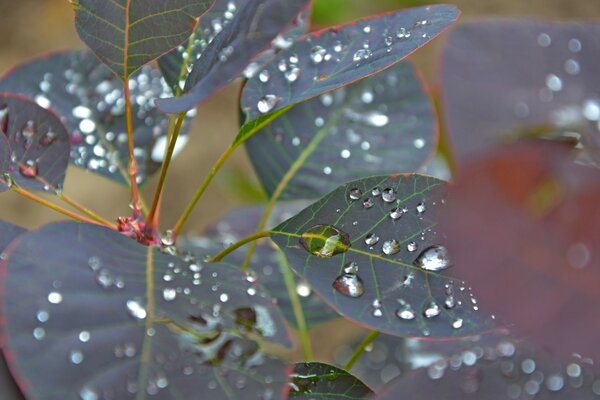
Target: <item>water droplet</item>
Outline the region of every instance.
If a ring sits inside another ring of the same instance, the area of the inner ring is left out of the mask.
[[[396,311],[396,316],[401,319],[406,320],[412,320],[414,319],[416,315],[414,311],[411,306],[407,303],[403,301],[400,301],[400,306]]]
[[[39,143],[43,146],[49,146],[55,142],[57,138],[57,134],[51,131],[48,131],[48,132],[41,136],[39,140]]]
[[[83,133],[86,134],[90,134],[94,132],[96,130],[96,126],[95,122],[89,119],[84,119],[80,122],[79,126],[79,130]]]
[[[323,61],[325,56],[327,52],[326,49],[320,46],[316,46],[311,49],[311,59],[314,64],[319,64]]]
[[[49,314],[48,312],[44,310],[39,310],[36,316],[38,321],[42,323],[43,323],[47,322],[49,318]]]
[[[376,234],[372,233],[369,233],[365,238],[365,244],[369,245],[367,246],[372,246],[378,243],[379,239],[379,238]]]
[[[576,53],[580,52],[582,49],[582,45],[579,39],[570,39],[568,43],[568,48],[571,52]]]
[[[352,188],[349,193],[349,197],[351,200],[355,200],[359,199],[362,195],[362,194],[361,190],[357,188]]]
[[[426,143],[426,141],[425,140],[421,138],[418,138],[413,141],[413,144],[416,149],[421,149],[425,147]]]
[[[278,103],[279,99],[277,96],[271,94],[267,94],[260,99],[257,105],[258,111],[263,114],[270,112],[275,106]]]
[[[387,188],[383,190],[382,194],[382,198],[384,202],[390,203],[396,200],[396,196],[395,192],[393,188]]]
[[[354,54],[353,57],[354,62],[355,61],[358,61],[365,60],[371,57],[372,53],[369,49],[363,49],[365,48],[357,50]]]
[[[81,350],[71,350],[69,353],[69,359],[72,364],[78,365],[82,363],[84,359],[84,356]]]
[[[433,318],[437,316],[441,313],[441,309],[439,305],[434,301],[432,301],[424,308],[423,313],[423,315],[427,318]]]
[[[45,329],[40,327],[36,327],[33,331],[32,333],[34,338],[37,340],[42,340],[44,339],[46,334]]]
[[[91,336],[90,332],[86,331],[81,331],[78,336],[79,340],[83,343],[89,342]]]
[[[163,291],[163,299],[166,301],[174,301],[177,295],[177,291],[173,288],[165,288]]]
[[[577,75],[580,71],[580,65],[578,61],[571,59],[567,59],[569,60],[565,61],[564,68],[567,73],[571,75]]]
[[[404,210],[403,210],[399,208],[395,208],[390,211],[390,218],[394,220],[400,219],[404,214]]]
[[[146,309],[142,306],[138,300],[128,300],[126,304],[127,308],[129,314],[136,319],[142,320],[146,318],[147,314],[147,313]]]
[[[549,74],[546,78],[546,86],[551,90],[555,92],[557,92],[561,90],[563,86],[562,80],[557,76],[553,74]]]
[[[596,100],[586,100],[583,105],[582,112],[584,117],[588,120],[593,122],[600,121],[600,102]]]
[[[372,316],[378,318],[383,316],[383,313],[381,301],[379,299],[375,299],[372,303]]]
[[[164,234],[161,237],[161,242],[163,246],[173,246],[175,243],[175,235],[173,231],[171,230],[166,230]]]
[[[391,255],[395,254],[399,252],[401,248],[400,244],[397,240],[393,239],[384,242],[382,248],[383,253],[387,255]]]
[[[363,208],[368,209],[372,208],[374,204],[374,203],[371,198],[366,198],[363,202]]]
[[[371,191],[372,196],[377,197],[381,195],[381,192],[379,188],[376,188]]]
[[[374,127],[382,127],[386,126],[389,122],[389,117],[386,115],[376,111],[372,111],[367,113],[366,113],[362,119],[362,121]]]
[[[349,235],[330,225],[316,225],[303,233],[301,238],[300,243],[306,250],[312,254],[322,258],[328,258],[338,254],[346,252],[350,246]]]
[[[452,323],[452,327],[455,329],[460,329],[463,325],[464,320],[460,318],[456,318]]]
[[[538,35],[538,39],[537,40],[539,45],[543,47],[548,47],[550,46],[552,41],[550,36],[549,35],[545,33],[542,33]]]
[[[407,244],[407,249],[409,252],[413,252],[417,250],[418,248],[418,244],[416,242],[412,241]]]
[[[287,81],[291,83],[296,82],[300,75],[300,69],[297,67],[293,67],[284,73],[286,74],[284,75]]]
[[[444,246],[436,245],[429,247],[422,252],[417,258],[414,263],[416,266],[428,271],[438,271],[446,269],[450,266],[450,262],[447,250]]]
[[[422,214],[426,211],[426,207],[424,203],[422,202],[417,205],[416,210],[418,214]]]
[[[346,159],[350,158],[351,154],[350,150],[346,149],[344,149],[340,152],[340,156],[344,159]]]
[[[331,286],[335,289],[340,293],[346,296],[356,298],[362,296],[364,293],[364,286],[362,280],[359,276],[354,273],[345,273],[336,278],[336,279]]]
[[[560,374],[550,374],[546,380],[546,386],[549,391],[553,392],[557,392],[561,390],[564,386],[564,377]]]
[[[264,70],[260,72],[258,76],[260,81],[263,83],[267,83],[270,79],[270,73],[268,70]]]
[[[85,386],[80,390],[79,395],[81,399],[82,400],[99,400],[99,396],[98,392],[88,386]]]
[[[219,300],[223,303],[226,303],[229,299],[229,298],[228,294],[224,293],[223,293],[219,296]]]
[[[310,296],[312,291],[312,290],[310,286],[307,282],[303,281],[297,284],[296,289],[297,294],[301,297],[305,298]]]
[[[39,169],[38,164],[36,161],[32,160],[28,160],[24,163],[19,165],[19,171],[22,176],[26,178],[34,178],[38,176]]]
[[[366,104],[369,104],[373,102],[374,98],[374,96],[372,92],[370,91],[364,91],[361,95],[361,101]]]
[[[49,303],[54,304],[59,304],[63,301],[63,297],[61,293],[57,292],[50,292],[47,298]]]

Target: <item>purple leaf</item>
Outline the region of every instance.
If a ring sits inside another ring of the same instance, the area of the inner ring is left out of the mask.
[[[600,360],[600,353],[596,342],[600,331],[600,293],[597,288],[600,277],[600,173],[599,169],[573,164],[574,153],[571,147],[562,143],[538,140],[521,143],[498,150],[481,159],[467,163],[449,194],[446,211],[442,216],[442,229],[448,236],[447,244],[458,273],[477,288],[483,307],[496,314],[500,322],[514,327],[514,332],[529,339],[535,344],[551,349],[558,355],[577,353]]]
[[[43,399],[99,398],[106,396],[121,400],[152,396],[163,399],[197,398],[199,392],[210,393],[211,400],[268,396],[281,400],[286,385],[287,373],[285,364],[263,352],[252,336],[289,346],[290,342],[281,316],[272,301],[256,283],[249,282],[243,273],[224,264],[205,264],[190,257],[183,259],[161,253],[158,249],[145,247],[111,230],[96,226],[69,222],[48,225],[35,232],[23,235],[11,246],[1,268],[5,279],[2,293],[5,352],[28,398]],[[247,292],[251,287],[257,292],[252,298]]]
[[[242,93],[242,107],[246,114],[248,123],[259,117],[347,85],[392,66],[438,35],[458,18],[459,12],[456,7],[448,5],[434,5],[385,14],[357,21],[343,26],[331,28],[304,36],[297,41],[288,49],[279,53],[265,69],[248,81]]]
[[[600,79],[597,72],[600,68],[600,24],[588,23],[559,23],[532,21],[488,21],[464,23],[451,32],[443,56],[442,82],[443,86],[443,102],[453,150],[459,163],[465,162],[521,133],[568,132],[582,138],[584,144],[593,144],[597,151],[600,143],[597,125],[600,118]],[[588,125],[595,124],[589,136],[585,132]]]
[[[57,189],[62,186],[68,164],[70,148],[69,136],[65,127],[55,114],[39,106],[33,101],[20,96],[8,93],[0,93],[0,132],[8,141],[10,157],[8,168],[3,168],[4,175],[0,179],[0,191],[6,191],[13,183],[25,189],[46,190],[53,188]],[[4,153],[6,149],[5,143],[0,151]],[[3,159],[1,163],[6,166]]]
[[[284,177],[298,168],[280,196],[281,199],[317,198],[348,181],[369,176],[399,172],[414,172],[427,161],[437,144],[437,124],[432,102],[412,64],[406,62],[349,86],[300,104],[272,122],[245,143],[254,166],[268,194],[272,195]]]
[[[110,69],[121,79],[126,80],[131,74],[144,65],[176,47],[189,37],[197,24],[196,18],[200,16],[213,4],[214,0],[150,0],[143,1],[135,0],[71,0],[75,11],[75,23],[79,36]]]
[[[183,112],[193,108],[214,93],[223,86],[240,76],[251,60],[268,47],[277,36],[292,24],[295,18],[303,15],[311,4],[311,0],[247,0],[231,7],[232,2],[227,2],[227,5],[219,3],[220,8],[226,8],[223,19],[218,17],[210,20],[213,27],[216,22],[222,24],[221,31],[213,36],[209,34],[208,38],[194,38],[194,44],[207,46],[200,53],[191,55],[198,57],[192,61],[193,67],[186,80],[183,96],[171,99],[159,100],[158,105],[164,111],[170,113]]]
[[[434,178],[418,175],[392,175],[367,178],[349,183],[337,189],[271,231],[271,237],[284,252],[292,268],[309,282],[316,291],[343,316],[370,328],[394,335],[409,337],[459,337],[481,333],[492,328],[492,319],[480,309],[471,289],[453,274],[453,265],[446,255],[445,239],[437,230],[437,215],[444,210],[445,183]]]
[[[19,93],[34,99],[41,107],[53,109],[60,114],[70,133],[72,146],[71,163],[114,180],[122,184],[128,184],[129,176],[127,171],[128,155],[125,109],[123,99],[123,83],[89,51],[72,51],[55,53],[34,59],[8,72],[0,81],[0,91]],[[171,95],[170,89],[166,88],[158,70],[150,66],[145,66],[128,80],[133,100],[132,110],[134,131],[135,152],[139,170],[138,179],[143,182],[161,166],[169,119],[154,106],[154,99]],[[185,123],[182,134],[186,135],[189,125]]]

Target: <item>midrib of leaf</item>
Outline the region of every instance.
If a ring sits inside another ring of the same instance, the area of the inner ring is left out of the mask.
[[[152,351],[152,337],[148,333],[149,329],[153,329],[155,321],[154,272],[154,266],[153,247],[148,246],[147,250],[146,265],[146,309],[147,315],[144,323],[144,327],[142,349],[140,360],[140,370],[138,378],[138,392],[135,400],[145,400],[146,396],[146,392],[145,388],[147,387]]]
[[[124,54],[123,61],[123,72],[124,76],[123,77],[124,85],[129,85],[128,79],[129,77],[129,36],[130,24],[130,9],[132,0],[126,0],[125,13],[125,22],[124,37],[123,56]]]

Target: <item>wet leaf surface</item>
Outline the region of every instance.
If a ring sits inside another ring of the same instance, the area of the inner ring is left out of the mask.
[[[178,87],[179,78],[183,63],[183,52],[191,59],[191,70],[187,75],[182,97],[159,101],[160,109],[170,113],[187,111],[206,99],[222,87],[240,76],[253,59],[270,46],[272,41],[293,24],[302,26],[304,21],[297,22],[298,15],[304,19],[311,0],[297,0],[292,2],[284,0],[264,0],[226,1],[217,2],[210,12],[202,18],[191,45],[187,43],[163,58],[161,68],[168,71],[169,81],[172,87]]]
[[[600,81],[597,72],[600,68],[600,40],[600,24],[588,23],[558,23],[522,20],[518,21],[485,21],[462,24],[450,33],[443,56],[442,80],[443,88],[443,103],[452,146],[458,162],[464,162],[518,135],[553,135],[581,138],[584,146],[594,148],[597,165],[600,146],[598,123],[600,119]]]
[[[12,245],[2,268],[5,276],[3,304],[5,348],[28,396],[37,399],[60,399],[107,397],[119,399],[147,398],[176,399],[204,399],[208,392],[213,399],[260,397],[280,398],[288,378],[285,364],[263,353],[257,340],[275,342],[288,346],[290,342],[281,317],[272,301],[256,283],[249,282],[241,272],[224,264],[205,265],[191,258],[180,259],[143,246],[106,228],[69,222],[48,225],[36,232],[24,235]],[[256,296],[248,296],[249,288],[254,288]]]
[[[471,288],[455,277],[452,262],[445,249],[445,237],[437,230],[437,215],[444,210],[443,200],[446,189],[444,182],[431,177],[416,175],[392,175],[368,178],[348,183],[334,191],[271,231],[271,237],[286,255],[293,269],[308,281],[318,293],[342,315],[363,325],[394,335],[412,337],[460,337],[479,333],[491,328],[491,318],[480,310]]]
[[[435,5],[404,10],[365,19],[342,26],[328,29],[303,36],[289,48],[279,53],[266,68],[247,82],[242,94],[242,107],[247,115],[246,122],[250,122],[258,117],[306,100],[347,85],[391,66],[404,58],[439,34],[457,19],[459,12],[453,5]]]
[[[171,0],[167,3],[163,1],[117,0],[107,2],[95,0],[72,0],[75,13],[75,26],[80,37],[109,68],[121,79],[125,79],[142,66],[176,47],[190,37],[197,23],[196,18],[201,16],[213,4],[215,0]]]
[[[72,146],[71,157],[72,164],[107,177],[123,184],[128,184],[129,176],[127,170],[128,156],[125,109],[122,82],[88,50],[56,53],[31,60],[5,74],[0,81],[0,91],[19,93],[35,100],[40,106],[54,110],[60,115],[70,133]],[[146,66],[130,77],[129,84],[133,101],[132,108],[134,132],[135,153],[139,168],[138,179],[141,184],[148,176],[158,170],[162,161],[168,127],[168,117],[158,110],[154,104],[155,99],[170,96],[171,92],[165,85],[158,70],[150,66]],[[180,141],[184,145],[189,125],[185,123]]]
[[[514,326],[515,333],[528,337],[535,343],[566,355],[576,352],[599,360],[600,354],[596,343],[600,327],[600,296],[598,290],[600,275],[600,208],[600,173],[597,169],[574,164],[572,160],[574,155],[569,145],[549,141],[528,141],[504,148],[481,159],[467,164],[449,195],[447,211],[442,216],[443,229],[448,233],[448,247],[456,265],[457,272],[477,288],[483,304],[503,322]]]
[[[297,105],[248,140],[246,146],[254,166],[268,194],[271,196],[288,172],[292,177],[280,197],[284,199],[317,198],[348,181],[369,176],[398,172],[414,172],[428,159],[437,143],[437,126],[433,106],[412,64],[404,62],[360,82]]]
[[[372,390],[363,383],[357,378],[345,371],[331,365],[315,362],[309,363],[299,363],[295,365],[294,371],[291,376],[292,379],[289,399],[357,399],[366,399],[373,394]]]
[[[181,247],[185,250],[190,251],[200,260],[207,255],[213,256],[225,248],[230,244],[253,234],[263,212],[264,207],[245,207],[232,211],[206,232],[204,236],[193,236],[185,238],[181,243]],[[286,267],[279,252],[267,241],[263,241],[256,247],[256,251],[250,266],[251,272],[250,276],[263,286],[272,298],[277,299],[277,304],[286,319],[291,326],[298,327],[291,302],[281,269]],[[296,291],[300,300],[307,325],[309,329],[323,323],[339,317],[333,309],[317,296],[307,282],[296,276]],[[281,203],[275,210],[271,218],[271,224],[277,224],[298,212],[307,204],[303,202]],[[233,268],[240,268],[245,258],[247,247],[243,247],[226,256],[221,262],[229,265]]]
[[[409,398],[416,400],[434,399],[447,400],[463,399],[467,400],[476,399],[496,400],[513,399],[538,399],[542,400],[555,399],[596,399],[600,393],[600,382],[598,373],[591,360],[573,356],[565,362],[558,362],[547,354],[516,342],[507,340],[501,342],[495,347],[484,347],[476,346],[448,359],[441,359],[428,367],[419,369],[393,382],[376,397],[379,400],[393,400]]]
[[[0,191],[4,191],[14,184],[26,189],[43,190],[62,187],[68,165],[70,146],[68,132],[58,117],[54,113],[39,106],[33,101],[20,96],[8,93],[0,93],[0,134],[4,135],[8,140],[10,156],[8,167],[1,170],[5,173],[0,179]],[[2,152],[6,152],[6,145],[2,145]]]

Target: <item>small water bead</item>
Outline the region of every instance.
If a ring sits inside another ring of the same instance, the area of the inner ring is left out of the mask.
[[[224,293],[223,293],[219,296],[219,300],[223,303],[226,303],[229,299],[229,298],[228,294]]]
[[[47,322],[49,318],[49,314],[48,312],[44,310],[41,310],[37,312],[36,317],[39,322],[43,323]]]
[[[81,350],[71,350],[69,354],[69,359],[72,364],[78,365],[82,363],[84,359],[84,356]]]
[[[546,78],[546,86],[551,90],[555,92],[557,92],[561,90],[563,86],[562,80],[557,76],[554,74],[549,74]]]
[[[532,359],[526,359],[521,362],[521,370],[526,374],[531,374],[535,371],[536,367],[536,362]]]
[[[350,150],[346,149],[344,149],[340,152],[340,156],[344,159],[346,159],[350,158],[351,154]]]
[[[387,188],[382,191],[382,198],[384,202],[390,203],[396,200],[396,196],[395,192],[393,188]]]
[[[327,52],[328,51],[324,48],[320,46],[316,46],[311,49],[311,53],[310,55],[311,59],[314,64],[320,64],[324,59]]]
[[[39,172],[39,168],[38,163],[34,160],[27,160],[25,163],[19,164],[19,171],[22,176],[26,178],[33,178],[37,177]]]
[[[381,195],[381,190],[378,188],[376,188],[372,190],[371,193],[373,197],[377,197]]]
[[[544,33],[542,33],[538,35],[537,41],[540,46],[544,47],[548,47],[550,46],[552,42],[551,38],[548,34]]]
[[[88,386],[84,386],[79,392],[79,396],[81,400],[99,400],[100,396],[98,392],[92,388]]]
[[[452,326],[454,329],[458,329],[462,328],[464,322],[463,319],[459,318],[457,318],[452,322]]]
[[[324,119],[322,117],[319,117],[315,118],[315,126],[318,127],[323,127],[325,123]]]
[[[320,98],[322,104],[326,107],[328,107],[332,105],[334,101],[333,97],[331,94],[327,93],[325,94],[323,94]]]
[[[575,363],[572,363],[567,366],[566,371],[567,375],[572,378],[576,378],[580,377],[582,373],[582,369],[580,365]]]
[[[331,174],[333,171],[331,167],[327,166],[323,168],[323,173],[326,175],[331,175]]]
[[[83,343],[88,343],[91,338],[91,336],[90,332],[86,331],[81,331],[78,336],[79,341]]]
[[[593,122],[600,121],[600,102],[597,100],[586,100],[583,104],[582,109],[582,113],[584,117],[588,120]]]
[[[417,250],[418,248],[418,244],[416,242],[412,241],[407,244],[407,249],[409,252],[413,252]]]
[[[352,200],[358,200],[362,195],[362,194],[361,190],[357,188],[354,188],[350,190],[349,194],[349,198]]]
[[[72,111],[72,115],[76,118],[83,119],[87,119],[91,118],[93,114],[91,109],[87,107],[81,105],[77,105]]]
[[[433,318],[437,316],[441,313],[441,309],[439,305],[435,301],[431,301],[424,309],[423,311],[423,315],[427,318]]]
[[[571,59],[567,59],[569,60],[565,61],[564,68],[567,73],[571,75],[576,75],[580,72],[581,68],[579,63],[575,60]]]
[[[396,220],[400,219],[404,214],[405,212],[403,209],[399,208],[395,208],[390,211],[390,215],[389,213],[391,219]]]
[[[401,247],[399,242],[397,240],[393,239],[384,242],[382,248],[383,253],[387,255],[392,255],[396,254],[400,251]]]
[[[396,311],[396,316],[401,319],[406,320],[413,320],[416,316],[416,315],[413,309],[409,304],[402,300],[399,300],[400,304],[400,306]]]
[[[351,262],[345,267],[344,268],[344,272],[348,274],[354,274],[358,273],[359,269],[358,264],[355,262]]]
[[[143,320],[147,317],[147,313],[146,309],[142,306],[138,300],[128,300],[126,304],[127,310],[130,315],[134,318],[139,320]]]
[[[383,316],[383,313],[381,301],[379,299],[375,299],[372,303],[372,316],[378,318]]]
[[[276,105],[279,101],[279,98],[276,96],[271,94],[267,94],[261,98],[257,104],[257,108],[260,113],[265,114],[271,111]]]
[[[270,73],[268,70],[264,70],[260,72],[258,76],[261,83],[267,83],[270,79]]]
[[[411,36],[411,32],[405,28],[400,28],[397,33],[396,36],[398,39],[405,39],[410,37]]]
[[[568,43],[568,48],[571,52],[576,53],[580,52],[582,49],[582,45],[580,41],[580,40],[573,38],[575,39],[570,39]]]
[[[378,243],[380,237],[373,233],[369,233],[365,238],[365,244],[367,244],[369,246],[373,246]]]
[[[49,303],[57,305],[61,303],[63,301],[63,297],[61,293],[57,292],[50,292],[47,298]]]
[[[371,50],[363,48],[356,51],[353,56],[353,60],[356,61],[366,60],[370,58],[372,54]]]
[[[338,254],[346,252],[351,245],[348,234],[330,225],[316,225],[303,233],[301,238],[300,243],[306,250],[312,254],[322,258],[328,258]]]
[[[374,205],[374,203],[371,198],[366,198],[363,202],[363,208],[368,209],[372,208]]]
[[[286,71],[288,67],[287,62],[285,59],[281,59],[278,63],[277,65],[277,69],[281,72],[285,72]]]
[[[305,298],[310,296],[312,291],[312,290],[310,286],[307,282],[303,281],[302,281],[297,284],[296,288],[296,292],[300,297],[304,297]]]
[[[418,204],[416,208],[417,214],[422,214],[426,211],[426,207],[425,203],[422,202]]]
[[[413,141],[413,144],[416,149],[421,149],[425,147],[426,143],[426,141],[425,140],[421,138],[418,138]]]
[[[363,295],[365,291],[363,281],[357,274],[353,273],[344,273],[336,278],[332,285],[333,288],[338,292],[346,296],[350,297],[355,298],[359,297]]]
[[[287,71],[286,71],[284,75],[286,80],[291,83],[297,81],[300,75],[300,69],[297,67],[292,67],[292,68]]]
[[[80,123],[79,125],[79,129],[82,133],[86,134],[90,134],[94,132],[96,130],[96,126],[95,122],[90,119],[83,119]]]
[[[545,384],[546,382],[546,387],[549,391],[553,392],[557,392],[561,390],[564,386],[564,377],[560,374],[552,374],[547,377]]]
[[[374,96],[372,92],[367,90],[368,91],[364,91],[361,95],[361,101],[366,104],[369,104],[373,102],[374,98]]]
[[[163,291],[163,299],[166,301],[172,301],[176,299],[177,293],[176,289],[172,288],[165,288]]]
[[[33,331],[32,333],[33,337],[37,340],[42,340],[45,338],[46,334],[45,329],[40,327],[36,327]]]

